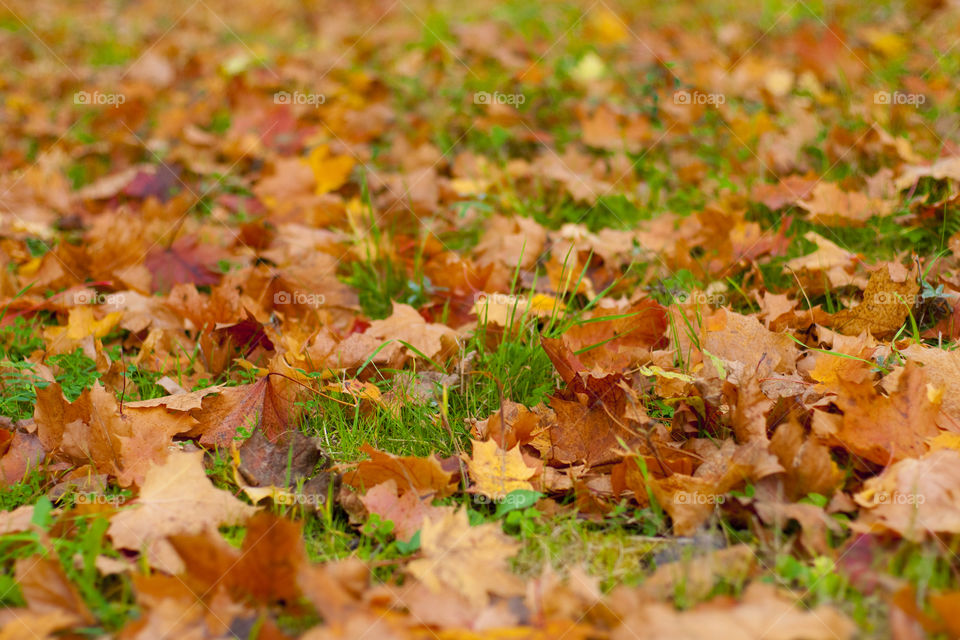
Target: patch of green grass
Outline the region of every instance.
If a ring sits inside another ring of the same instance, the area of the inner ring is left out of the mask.
[[[44,478],[44,473],[39,469],[34,468],[29,470],[19,482],[0,487],[0,511],[10,511],[21,506],[35,503],[39,497],[43,495],[47,488]]]
[[[0,329],[0,414],[18,421],[32,417],[36,397],[35,388],[45,386],[46,382],[36,374],[34,366],[26,360],[32,353],[42,348],[43,344],[36,321],[28,321],[21,317],[17,317],[9,324]],[[0,312],[0,321],[4,314]]]
[[[317,512],[305,515],[304,534],[308,555],[312,561],[328,562],[349,556],[353,556],[372,563],[375,577],[381,580],[387,580],[393,577],[401,559],[419,550],[419,532],[409,541],[397,541],[393,535],[394,524],[374,514],[361,526],[352,526],[342,509],[324,508]]]
[[[340,398],[318,396],[308,399],[303,406],[303,431],[309,435],[319,437],[335,459],[353,461],[363,456],[359,449],[365,444],[396,454],[424,456],[436,451],[443,455],[455,454],[459,442],[465,441],[467,433],[462,420],[451,420],[454,433],[448,432],[440,422],[438,401],[433,400],[424,404],[409,402],[395,410],[361,401],[361,407],[350,406],[351,397],[345,394],[338,394]],[[393,385],[382,382],[385,391]]]
[[[90,48],[89,63],[95,67],[121,65],[134,61],[137,55],[137,50],[133,47],[119,42],[113,39],[107,39],[99,42]]]
[[[364,259],[349,263],[350,272],[341,279],[355,290],[364,313],[372,319],[383,319],[391,314],[393,300],[419,307],[428,301],[432,290],[432,285],[422,272],[422,244],[417,244],[411,274],[407,267],[379,249],[387,244],[395,245],[393,231],[381,229],[374,216],[369,193],[364,182],[361,195],[366,208],[369,223],[368,238],[358,239],[367,249]]]
[[[921,544],[904,542],[895,551],[889,559],[888,571],[909,581],[916,588],[918,599],[922,602],[928,594],[940,591],[953,591],[960,587],[960,581],[956,573],[956,554],[960,548],[960,540],[955,538],[947,540]]]
[[[491,350],[482,346],[486,338],[486,331],[482,327],[469,344],[477,354],[476,372],[464,387],[463,400],[467,411],[473,413],[478,412],[484,415],[500,406],[501,391],[503,399],[514,401],[527,406],[533,406],[544,400],[556,387],[553,364],[540,344],[540,337],[534,323],[528,323],[527,328],[516,336],[505,338]]]
[[[343,280],[357,292],[360,304],[366,315],[372,319],[383,319],[391,314],[394,300],[415,306],[421,306],[427,299],[426,293],[430,287],[428,279],[422,277],[419,283],[410,279],[405,268],[387,257],[376,257],[363,262],[350,263],[351,273]]]
[[[24,606],[22,594],[12,578],[14,563],[19,559],[31,557],[46,557],[58,562],[70,581],[77,589],[98,622],[84,631],[92,636],[100,635],[118,630],[137,612],[129,577],[122,575],[102,576],[97,568],[97,559],[103,556],[116,559],[121,557],[105,537],[110,520],[101,516],[67,516],[71,521],[54,523],[51,513],[52,504],[42,497],[35,507],[34,522],[43,532],[34,530],[0,536],[0,604],[7,606]]]
[[[556,228],[568,223],[577,223],[586,225],[590,230],[595,232],[606,228],[615,229],[633,229],[643,220],[649,219],[651,213],[632,204],[624,195],[600,196],[594,205],[585,207],[569,201],[564,203],[559,209],[548,213],[543,213],[533,216],[537,221],[547,227]]]
[[[52,356],[47,360],[55,369],[55,378],[62,388],[65,397],[71,402],[75,401],[85,389],[89,388],[101,377],[101,373],[97,371],[96,364],[93,360],[85,355],[79,346],[74,352]]]
[[[16,421],[26,420],[33,415],[36,398],[35,388],[44,387],[47,383],[35,373],[34,367],[28,362],[6,362],[0,362],[0,415],[8,417]]]
[[[19,316],[14,319],[12,323],[0,328],[0,357],[5,360],[18,361],[23,361],[35,351],[43,347],[43,341],[39,334],[36,322],[26,320]]]
[[[234,480],[234,475],[231,460],[231,454],[229,450],[216,448],[214,451],[209,451],[205,457],[205,472],[215,486],[219,488],[234,491],[236,487]]]
[[[838,606],[853,618],[859,627],[867,631],[877,634],[888,624],[886,618],[882,613],[885,607],[879,594],[866,595],[851,584],[844,572],[838,570],[834,561],[828,557],[822,556],[806,559],[785,553],[776,555],[771,571],[766,574],[763,579],[774,584],[788,588],[808,606],[831,605]]]
[[[654,554],[671,545],[667,539],[653,537],[649,534],[659,529],[655,515],[649,510],[624,508],[606,516],[601,524],[579,518],[573,513],[546,518],[535,507],[509,514],[504,524],[506,532],[518,537],[523,545],[513,562],[514,570],[525,576],[538,575],[546,565],[563,573],[575,567],[585,567],[589,573],[601,578],[601,586],[607,590],[618,584],[638,584],[650,573],[654,564]]]
[[[431,373],[435,380],[427,380],[415,371],[378,370],[374,365],[368,365],[381,392],[403,395],[401,389],[408,389],[410,399],[393,408],[376,405],[365,400],[356,408],[350,395],[329,392],[308,397],[303,403],[303,428],[306,433],[320,437],[338,460],[356,460],[361,446],[366,443],[393,453],[409,455],[426,455],[434,451],[449,455],[461,449],[469,438],[466,421],[471,418],[485,418],[500,407],[502,400],[512,400],[531,407],[539,403],[556,387],[554,367],[540,344],[540,331],[534,319],[518,321],[521,330],[505,336],[495,334],[482,324],[462,348],[472,364],[461,378],[445,378],[446,392],[439,372]],[[322,371],[312,374],[322,386]]]
[[[122,394],[122,401],[126,402],[153,399],[168,395],[167,391],[156,382],[164,375],[162,371],[150,371],[129,363],[126,373],[127,378],[126,389]]]

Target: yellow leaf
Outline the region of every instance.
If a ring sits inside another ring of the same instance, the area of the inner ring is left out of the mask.
[[[560,312],[565,311],[565,305],[554,297],[546,294],[535,294],[529,303],[529,307],[534,316],[540,317],[552,315],[555,309]]]
[[[667,371],[658,366],[653,365],[645,366],[647,365],[639,367],[638,371],[641,375],[650,376],[655,376],[670,379],[674,379],[690,383],[694,382],[695,377],[690,375],[677,372]]]
[[[348,394],[356,398],[370,400],[374,402],[380,403],[382,396],[380,389],[371,383],[349,378],[348,380],[330,382],[324,386],[325,390]]]
[[[871,47],[879,52],[885,57],[889,59],[897,58],[908,50],[908,43],[904,38],[895,32],[874,28],[869,28],[864,30],[864,37]]]
[[[339,156],[331,155],[328,145],[319,145],[311,152],[307,161],[313,171],[316,182],[316,195],[322,195],[340,188],[347,180],[355,164],[354,158],[345,155]]]
[[[43,257],[39,256],[31,259],[19,267],[19,275],[22,277],[30,277],[36,274],[42,263]]]
[[[960,434],[948,432],[943,432],[938,435],[929,441],[930,449],[933,451],[941,449],[952,449],[960,452]]]
[[[494,440],[473,441],[472,458],[467,461],[469,472],[475,483],[474,491],[495,499],[501,499],[511,492],[519,489],[534,490],[529,480],[537,473],[535,469],[529,468],[525,463],[518,447],[505,451],[499,448]]]
[[[254,373],[256,377],[260,378],[266,376],[269,372],[269,370],[264,368],[258,367],[244,358],[237,358],[232,361],[246,370]]]
[[[461,178],[455,178],[450,181],[450,187],[456,192],[458,196],[463,197],[484,193],[489,186],[489,182],[481,179]]]
[[[590,34],[599,39],[602,43],[613,44],[623,43],[628,40],[629,34],[624,22],[617,14],[605,5],[601,8],[590,12],[587,23],[587,29]]]
[[[542,294],[537,294],[530,298],[519,296],[495,293],[491,294],[484,293],[478,295],[477,300],[470,311],[482,321],[506,327],[527,315],[538,317],[551,317],[555,311],[561,312],[565,310],[565,305],[553,296]]]
[[[123,312],[112,312],[106,315],[102,319],[96,320],[94,314],[94,307],[85,305],[70,309],[67,327],[51,327],[46,330],[48,338],[54,338],[65,334],[68,339],[75,340],[81,340],[89,335],[97,338],[102,338],[111,332],[120,320]]]
[[[765,75],[764,80],[765,88],[773,95],[777,97],[782,97],[788,94],[792,89],[794,85],[795,76],[793,72],[787,69],[773,69]]]
[[[606,72],[606,66],[601,58],[592,51],[583,56],[571,72],[572,78],[582,84],[588,84],[601,78]]]

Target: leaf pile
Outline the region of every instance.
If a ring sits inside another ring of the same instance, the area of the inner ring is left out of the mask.
[[[94,3],[105,24],[81,30],[87,16],[73,7],[43,0],[0,8],[4,59],[0,113],[0,445],[0,589],[2,640],[109,632],[119,638],[706,637],[844,638],[890,630],[898,637],[958,633],[960,471],[960,152],[954,134],[957,8],[940,2],[876,13],[849,2],[824,15],[800,3],[771,22],[762,9],[720,2],[707,19],[683,7],[567,2],[538,7],[372,2],[202,2],[184,11],[165,2]],[[599,534],[648,545],[628,579],[564,557],[558,523],[567,522],[585,546]]]

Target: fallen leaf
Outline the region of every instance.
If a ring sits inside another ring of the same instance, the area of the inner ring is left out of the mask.
[[[611,636],[615,640],[657,640],[663,638],[689,639],[702,638],[721,628],[725,637],[734,640],[752,640],[758,638],[777,638],[783,640],[843,640],[852,637],[856,627],[845,615],[829,605],[821,605],[811,610],[797,606],[795,597],[788,593],[779,593],[773,585],[754,583],[748,587],[740,600],[736,602],[724,599],[704,603],[685,611],[676,611],[671,604],[645,601],[625,597],[619,600],[621,606],[616,609],[623,619]]]
[[[302,525],[261,510],[246,522],[247,531],[239,551],[224,543],[216,531],[203,534],[170,536],[170,542],[184,563],[186,575],[182,576],[196,593],[209,594],[219,587],[226,588],[238,601],[251,600],[261,605],[293,604],[302,594],[296,581],[291,579],[307,564],[307,558],[301,535]]]
[[[292,416],[292,399],[287,397],[287,388],[281,381],[273,380],[278,376],[266,375],[254,383],[220,389],[217,394],[204,398],[201,409],[191,412],[199,423],[191,431],[190,435],[199,435],[201,445],[225,447],[232,443],[240,430],[250,432],[260,429],[269,441],[276,442],[281,435],[290,431]]]
[[[391,479],[375,486],[368,490],[366,494],[360,498],[367,510],[380,516],[382,520],[388,520],[394,522],[394,534],[397,539],[403,541],[408,541],[419,531],[426,520],[442,518],[450,508],[432,506],[428,500],[421,500],[413,491],[399,492],[396,482]]]
[[[183,571],[183,564],[166,539],[170,535],[196,534],[225,525],[241,524],[257,510],[239,501],[228,492],[214,487],[204,471],[202,462],[203,452],[178,452],[170,454],[164,464],[152,467],[147,473],[139,495],[129,508],[113,516],[108,532],[116,547],[146,553],[151,565],[171,573]]]
[[[758,371],[763,377],[772,372],[786,373],[792,370],[799,354],[796,343],[783,333],[775,333],[768,330],[754,317],[720,309],[704,319],[700,342],[703,350],[722,360],[742,363],[744,371]],[[706,364],[708,370],[717,368],[711,359]]]
[[[422,557],[407,564],[408,571],[435,593],[451,590],[463,596],[474,607],[481,608],[488,603],[491,593],[505,598],[523,593],[523,582],[509,570],[507,560],[518,548],[518,544],[501,532],[499,524],[487,523],[473,527],[469,525],[466,509],[445,514],[442,518],[426,521],[421,531],[421,547]]]
[[[810,494],[818,494],[829,498],[842,482],[844,475],[831,456],[829,448],[812,437],[806,435],[802,426],[795,420],[791,419],[777,427],[770,441],[769,450],[776,455],[785,470],[784,491],[789,499],[798,500]]]
[[[897,391],[888,396],[883,396],[875,390],[871,382],[856,385],[848,383],[841,384],[834,402],[843,413],[843,419],[833,439],[853,454],[876,464],[885,465],[910,457],[922,455],[927,449],[926,440],[937,435],[936,419],[939,408],[939,398],[931,400],[923,370],[916,365],[908,362],[900,378]]]
[[[44,448],[52,454],[63,456],[77,464],[93,463],[99,472],[116,476],[121,486],[140,485],[151,464],[164,462],[173,436],[190,430],[197,423],[188,413],[171,413],[161,406],[133,407],[121,407],[114,397],[98,384],[86,390],[72,403],[66,401],[59,384],[52,384],[38,391],[35,418],[39,439]]]
[[[942,392],[942,400],[940,408],[942,416],[946,418],[940,426],[956,431],[960,426],[960,352],[928,347],[918,344],[911,344],[900,352],[906,359],[922,366],[923,373],[928,381]]]
[[[228,255],[214,246],[202,243],[195,237],[187,235],[178,237],[168,248],[158,247],[150,250],[144,259],[145,265],[154,274],[151,291],[167,293],[176,285],[182,283],[191,283],[197,285],[213,285],[218,283],[221,277],[217,270],[218,262]]]
[[[392,314],[388,318],[372,322],[365,335],[375,338],[380,342],[391,340],[401,343],[401,341],[411,345],[412,349],[401,344],[401,349],[410,357],[418,357],[415,349],[429,358],[435,358],[444,350],[454,346],[456,339],[456,333],[444,324],[429,323],[409,305],[394,302]]]
[[[899,281],[892,279],[889,266],[882,266],[878,270],[874,271],[863,293],[863,299],[856,307],[839,311],[832,316],[831,325],[842,334],[855,336],[865,331],[877,337],[885,337],[891,335],[900,329],[912,309],[919,287],[914,273]]]
[[[313,173],[316,184],[316,194],[321,195],[340,188],[347,180],[355,164],[354,158],[346,155],[332,155],[327,145],[319,145],[311,151],[307,161]]]
[[[475,484],[472,490],[491,499],[500,500],[514,490],[534,490],[533,485],[529,482],[538,471],[527,466],[518,447],[503,451],[493,440],[481,441],[473,440],[472,445],[472,455],[467,461],[469,473]]]
[[[836,226],[863,226],[871,217],[887,215],[892,211],[889,204],[861,193],[844,191],[836,183],[820,182],[815,186],[809,199],[799,201],[798,205],[809,212],[811,221],[816,224]]]
[[[71,583],[56,557],[51,558],[22,558],[17,560],[14,572],[20,591],[30,610],[42,614],[63,614],[86,624],[93,624],[94,618],[75,586]]]
[[[831,241],[812,231],[805,234],[804,238],[817,246],[816,250],[809,254],[786,261],[785,266],[789,271],[799,272],[806,271],[817,275],[808,281],[807,286],[811,285],[809,291],[820,291],[824,289],[823,276],[826,276],[827,284],[835,288],[852,285],[861,286],[866,286],[866,282],[861,278],[850,274],[857,260],[856,253],[843,248]]]
[[[411,491],[421,498],[425,496],[440,498],[451,495],[456,489],[454,474],[444,470],[439,461],[434,457],[397,456],[379,451],[367,444],[360,449],[369,456],[369,460],[358,463],[356,469],[343,474],[344,483],[361,490],[373,487],[389,480],[394,480],[401,493]]]
[[[853,497],[865,512],[853,523],[854,529],[866,532],[873,530],[892,531],[909,540],[920,541],[942,534],[960,534],[960,495],[956,489],[960,484],[960,452],[952,449],[940,449],[929,453],[921,458],[908,458],[891,465],[880,475],[865,482],[864,488]]]

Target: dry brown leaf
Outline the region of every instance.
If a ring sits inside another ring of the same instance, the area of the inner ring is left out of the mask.
[[[919,288],[915,272],[911,272],[905,278],[897,279],[892,277],[892,270],[903,270],[899,265],[883,265],[872,274],[863,295],[862,301],[855,307],[839,311],[832,316],[831,323],[836,330],[845,335],[856,336],[863,332],[868,332],[877,337],[886,337],[895,333],[905,322],[914,304]]]
[[[94,623],[94,618],[75,586],[71,583],[55,555],[53,557],[37,558],[22,558],[15,563],[15,576],[23,597],[31,611],[43,614],[61,613],[88,624]]]
[[[76,616],[60,610],[43,613],[22,609],[8,607],[0,613],[0,640],[54,640],[64,636],[57,632],[82,622]]]
[[[302,524],[262,511],[252,516],[246,523],[247,530],[241,548],[237,550],[225,543],[215,531],[207,531],[202,534],[170,536],[170,541],[176,552],[184,562],[186,573],[182,577],[197,594],[209,594],[219,587],[227,589],[236,600],[250,600],[265,605],[297,601],[301,593],[296,581],[291,579],[308,563],[302,537]]]
[[[394,302],[393,313],[388,318],[372,322],[365,334],[379,340],[378,344],[390,340],[406,342],[429,358],[436,358],[444,350],[452,347],[456,339],[456,333],[448,326],[436,323],[429,323],[409,305]],[[417,357],[417,354],[406,346],[400,345],[408,357]]]
[[[805,436],[803,427],[795,420],[791,419],[777,427],[771,439],[769,448],[777,457],[785,470],[784,490],[788,498],[795,500],[801,499],[812,493],[830,497],[843,480],[844,475],[832,458],[828,447],[813,438]]]
[[[786,261],[785,266],[788,271],[799,272],[806,271],[817,275],[804,282],[805,290],[809,292],[816,292],[823,291],[825,287],[821,273],[826,276],[827,282],[833,289],[851,285],[865,287],[867,282],[861,277],[852,275],[852,270],[856,263],[857,255],[812,231],[804,235],[805,239],[815,244],[817,248],[813,253]]]
[[[622,606],[616,610],[622,615],[622,621],[611,636],[614,640],[660,640],[664,638],[679,640],[698,640],[712,636],[721,629],[724,638],[731,640],[754,640],[761,638],[784,640],[842,640],[852,637],[856,627],[845,615],[828,605],[822,605],[810,611],[798,606],[792,594],[780,593],[771,585],[752,582],[738,602],[725,599],[704,603],[686,611],[678,611],[670,604],[654,602],[637,602],[637,598],[620,598]]]
[[[778,530],[785,529],[791,520],[797,521],[801,529],[800,542],[809,553],[819,555],[826,555],[830,553],[831,549],[828,532],[838,536],[843,534],[844,528],[822,508],[812,504],[804,503],[789,503],[774,501],[758,500],[754,505],[758,515],[765,524],[771,525]]]
[[[863,509],[861,517],[853,523],[854,528],[867,531],[878,530],[891,530],[909,540],[920,541],[935,535],[960,533],[960,494],[957,489],[960,485],[960,452],[952,449],[939,449],[921,458],[907,458],[889,467],[880,475],[865,482],[863,490],[853,496]]]
[[[260,429],[270,441],[274,442],[291,427],[293,404],[289,388],[279,376],[268,375],[251,384],[223,388],[216,394],[203,399],[202,408],[191,413],[199,423],[191,430],[190,435],[200,437],[200,444],[224,447],[231,445],[240,428],[250,431]]]
[[[398,540],[409,541],[421,528],[425,520],[442,518],[451,507],[438,507],[430,505],[428,500],[421,500],[413,491],[399,492],[395,481],[390,479],[368,490],[366,494],[360,498],[368,512],[377,514],[384,520],[391,520],[394,524],[394,535]]]
[[[699,553],[694,549],[694,555],[661,565],[642,583],[642,590],[659,599],[671,599],[681,588],[685,598],[698,602],[707,597],[719,581],[723,581],[729,584],[739,584],[744,582],[756,564],[757,558],[752,548],[744,543],[723,549],[705,553]]]
[[[39,438],[44,447],[53,454],[61,455],[76,464],[93,463],[100,472],[116,476],[121,486],[140,485],[151,464],[161,463],[165,460],[174,435],[189,431],[197,422],[189,415],[181,412],[170,412],[161,406],[130,407],[125,405],[122,412],[114,396],[98,384],[84,391],[72,404],[63,396],[59,385],[53,384],[38,391],[35,418]]]
[[[452,494],[456,489],[456,481],[453,473],[444,470],[439,461],[433,456],[422,458],[411,456],[397,456],[379,451],[367,444],[360,449],[369,456],[369,460],[358,463],[356,469],[343,474],[344,483],[361,490],[373,487],[389,480],[394,480],[400,492],[412,491],[420,497],[427,496],[441,498]]]
[[[843,413],[843,418],[838,430],[833,437],[835,442],[843,446],[853,454],[876,464],[885,465],[910,457],[922,455],[927,449],[927,439],[937,435],[936,419],[941,398],[929,390],[923,370],[916,365],[908,363],[900,377],[897,391],[889,396],[884,396],[877,392],[870,382],[857,385],[846,383],[841,384],[834,402]]]
[[[523,594],[523,582],[509,570],[508,559],[518,550],[518,544],[502,532],[499,523],[485,523],[472,528],[469,524],[466,510],[446,513],[442,518],[426,521],[421,531],[421,549],[423,557],[408,563],[407,570],[434,593],[451,590],[461,595],[475,608],[482,608],[489,602],[490,594],[508,597]]]
[[[486,232],[475,250],[480,258],[481,263],[494,261],[499,262],[511,268],[521,267],[529,269],[543,252],[546,239],[546,231],[531,218],[495,216],[489,221]]]
[[[871,217],[888,215],[892,207],[887,203],[858,192],[846,192],[834,183],[826,182],[820,182],[815,186],[809,199],[798,201],[799,206],[809,212],[811,221],[817,224],[836,226],[863,226]]]
[[[948,351],[943,349],[927,347],[919,344],[912,344],[899,352],[908,360],[920,364],[926,379],[942,393],[941,412],[946,419],[942,421],[941,427],[954,431],[960,430],[960,351]]]
[[[138,497],[129,507],[112,518],[108,532],[116,547],[146,553],[151,565],[172,573],[183,571],[183,564],[165,537],[173,535],[196,534],[225,525],[241,524],[257,510],[236,499],[228,492],[214,487],[204,471],[201,452],[177,452],[170,454],[163,465],[153,466],[147,474]]]
[[[783,333],[774,333],[766,329],[755,317],[742,315],[731,311],[720,309],[704,319],[704,325],[701,331],[701,344],[703,350],[722,360],[742,363],[744,371],[759,371],[763,376],[773,372],[788,373],[793,370],[799,354],[796,343]],[[709,357],[705,362],[708,370],[716,367]]]
[[[186,392],[167,396],[162,396],[157,398],[125,403],[125,407],[134,408],[139,408],[156,407],[161,406],[172,411],[179,411],[183,412],[201,408],[203,399],[209,395],[222,393],[225,389],[230,388],[223,385],[216,385],[190,392]]]

